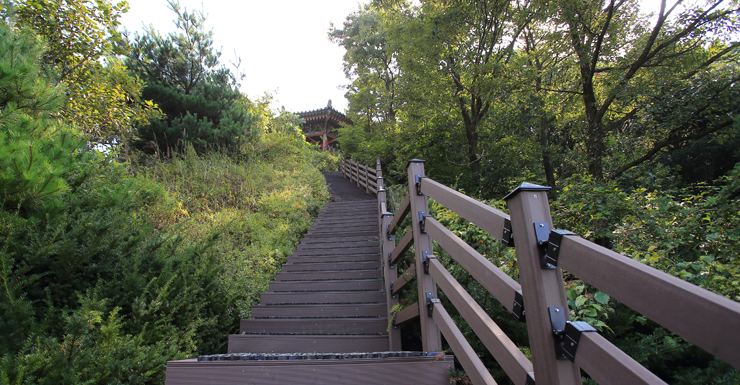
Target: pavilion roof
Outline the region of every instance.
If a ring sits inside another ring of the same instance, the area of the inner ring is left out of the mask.
[[[302,112],[298,112],[297,115],[301,118],[305,120],[306,124],[316,123],[324,121],[329,116],[329,122],[337,124],[343,123],[351,125],[353,122],[342,113],[332,108],[331,105],[320,109]]]

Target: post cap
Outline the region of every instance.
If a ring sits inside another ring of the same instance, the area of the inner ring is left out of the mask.
[[[543,186],[530,183],[524,181],[520,186],[515,189],[505,196],[503,199],[507,201],[512,198],[517,194],[522,191],[547,191],[551,190],[551,187]]]
[[[426,160],[416,159],[412,159],[408,161],[406,168],[408,168],[409,167],[411,163],[424,163],[425,161]]]

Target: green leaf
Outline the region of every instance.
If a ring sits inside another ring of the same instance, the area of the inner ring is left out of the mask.
[[[586,303],[587,299],[585,296],[580,296],[575,300],[576,307],[581,307]]]
[[[607,304],[610,298],[611,297],[607,294],[602,292],[598,292],[594,295],[594,299],[598,302],[605,305]]]

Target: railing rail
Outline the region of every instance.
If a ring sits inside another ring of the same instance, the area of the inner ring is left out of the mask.
[[[378,159],[375,170],[342,158],[342,173],[369,192],[377,193],[380,220],[381,255],[389,315],[394,320],[389,336],[391,349],[401,349],[398,325],[413,320],[420,320],[423,348],[427,351],[441,351],[441,333],[474,384],[494,384],[492,377],[437,298],[436,291],[438,286],[514,383],[523,385],[536,384],[580,384],[580,368],[584,370],[600,384],[660,384],[664,382],[583,322],[570,322],[561,268],[565,270],[731,365],[740,369],[740,304],[585,240],[566,231],[553,230],[547,195],[549,188],[525,183],[506,197],[509,215],[424,176],[423,161],[411,160],[408,166],[408,192],[395,214],[387,211],[387,192]],[[515,246],[521,285],[428,214],[427,198],[432,198],[438,203],[474,224],[508,246]],[[532,363],[526,357],[433,254],[432,239],[519,320],[527,323]],[[398,302],[398,294],[416,280],[419,300],[394,314],[390,314]],[[400,276],[397,268],[413,244],[415,258]],[[410,216],[411,224],[397,244],[394,235],[398,233],[405,218]]]

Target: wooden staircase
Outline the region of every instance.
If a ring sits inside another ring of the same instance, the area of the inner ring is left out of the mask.
[[[405,352],[388,352],[389,348],[386,296],[381,277],[378,204],[375,199],[336,173],[326,175],[334,201],[326,205],[296,250],[283,266],[282,270],[261,296],[261,304],[252,308],[252,318],[241,320],[240,334],[229,336],[228,354],[205,356],[190,360],[168,362],[166,384],[358,384],[381,384],[400,381],[411,384],[449,384],[448,368],[452,365],[452,357],[437,353]]]

